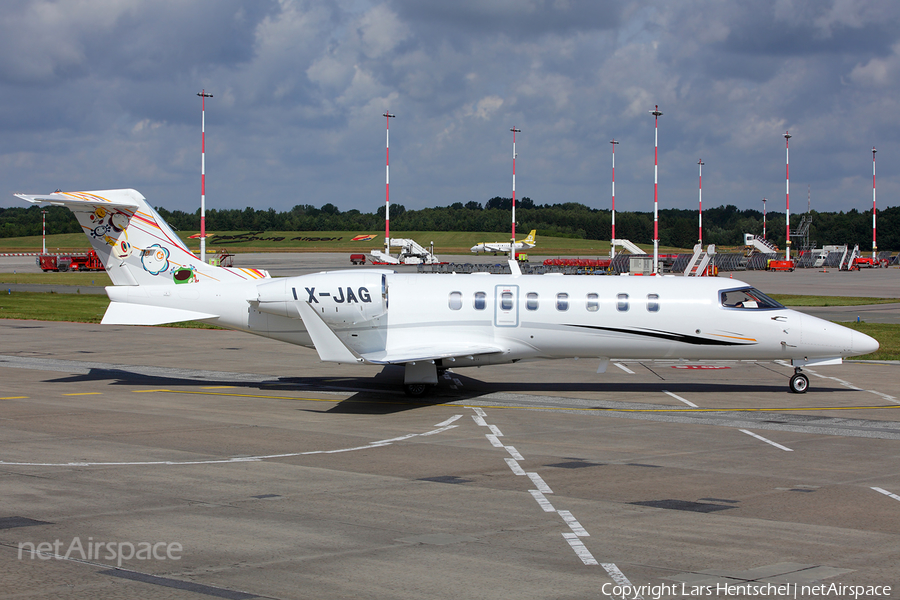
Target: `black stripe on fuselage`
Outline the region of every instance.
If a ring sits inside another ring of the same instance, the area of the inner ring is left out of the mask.
[[[695,336],[662,331],[640,330],[584,325],[569,324],[568,326],[607,331],[619,333],[663,339],[694,345],[729,346],[738,346],[751,345],[753,344],[712,339]]]

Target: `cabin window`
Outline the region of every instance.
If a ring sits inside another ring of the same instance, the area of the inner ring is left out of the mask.
[[[616,307],[619,312],[624,312],[628,311],[629,307],[629,301],[628,303],[629,294],[622,293],[617,295],[617,300]]]
[[[477,310],[484,310],[486,307],[486,292],[476,292],[474,298],[474,308]]]
[[[534,311],[538,309],[539,303],[539,298],[537,293],[532,292],[527,294],[526,301],[526,309],[530,311]]]
[[[595,312],[599,310],[599,298],[598,294],[594,293],[589,293],[587,296],[586,309],[590,312]]]
[[[659,294],[647,294],[647,310],[650,312],[658,312],[660,307],[659,302]]]
[[[783,309],[784,306],[755,288],[748,287],[735,290],[727,290],[720,293],[722,305],[727,308],[748,309]]]
[[[450,293],[449,298],[449,308],[452,310],[460,310],[462,306],[462,296],[461,292],[455,291]]]
[[[558,293],[556,301],[556,307],[558,311],[567,311],[569,307],[568,293]]]
[[[501,293],[501,310],[508,311],[513,309],[513,293],[510,291],[505,291]]]

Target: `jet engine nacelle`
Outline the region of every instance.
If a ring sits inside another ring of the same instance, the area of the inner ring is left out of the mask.
[[[385,348],[388,299],[386,271],[367,270],[361,271],[327,272],[280,279],[257,286],[258,296],[254,304],[260,312],[300,319],[297,304],[306,302],[340,339],[349,347],[358,352],[381,350]]]

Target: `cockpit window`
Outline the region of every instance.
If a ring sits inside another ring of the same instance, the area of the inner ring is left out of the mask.
[[[727,308],[756,309],[781,309],[785,307],[755,288],[747,288],[733,290],[721,291],[721,301],[723,306]]]

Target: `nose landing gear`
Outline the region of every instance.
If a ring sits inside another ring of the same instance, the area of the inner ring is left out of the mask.
[[[800,394],[805,393],[809,386],[809,379],[802,371],[800,367],[796,367],[795,370],[794,375],[790,378],[789,385],[790,392]]]

